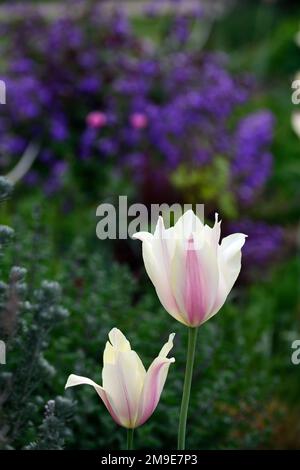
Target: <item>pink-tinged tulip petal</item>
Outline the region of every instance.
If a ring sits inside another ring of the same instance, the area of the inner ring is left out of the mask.
[[[175,247],[175,239],[170,237],[171,229],[165,229],[162,217],[159,217],[155,233],[149,237],[145,237],[144,232],[142,236],[143,242],[143,258],[146,270],[148,275],[156,289],[157,294],[164,308],[174,317],[178,320],[180,319],[180,313],[172,289],[170,280],[171,272],[171,261]],[[139,233],[132,236],[138,238]]]
[[[188,325],[193,326],[197,326],[203,322],[207,314],[211,309],[214,303],[216,295],[218,283],[218,272],[217,259],[213,248],[204,239],[196,244],[194,235],[192,235],[185,246],[178,243],[173,262],[172,276],[173,278],[173,290],[176,296],[177,302],[186,319]]]
[[[68,378],[67,382],[65,386],[65,389],[71,387],[79,385],[85,384],[93,386],[95,390],[98,394],[102,400],[110,414],[114,420],[117,424],[122,425],[112,404],[106,391],[100,386],[90,379],[82,376],[74,375],[76,374],[71,374]]]
[[[189,209],[178,221],[173,228],[166,230],[160,217],[153,235],[147,233],[135,234],[134,238],[142,240],[143,257],[146,270],[155,288],[160,301],[169,314],[184,324],[193,327],[198,326],[216,313],[222,306],[240,271],[241,265],[241,248],[245,241],[245,235],[235,234],[224,239],[220,246],[221,224],[216,213],[215,223],[212,228],[206,225]]]
[[[241,270],[241,259],[242,255],[241,250],[245,242],[247,235],[236,233],[229,236],[223,239],[218,251],[219,282],[216,299],[213,307],[207,319],[211,318],[214,314],[218,312],[225,302],[227,297],[231,290]]]
[[[164,384],[166,379],[169,364],[175,360],[166,358],[167,354],[173,346],[173,339],[174,335],[170,335],[169,340],[163,347],[160,352],[159,356],[150,367],[147,373],[138,355],[131,348],[129,342],[119,329],[113,328],[109,334],[109,340],[106,345],[104,353],[104,364],[102,372],[103,388],[88,378],[74,375],[70,375],[65,388],[83,384],[87,384],[93,386],[103,401],[106,407],[113,418],[118,424],[127,428],[134,428],[142,424],[141,419],[142,414],[144,423],[151,413],[151,409],[156,407]],[[157,374],[155,385],[155,396],[151,395],[151,402],[148,403],[145,413],[142,412],[146,408],[146,403],[142,406],[142,402],[147,399],[149,376],[154,374],[153,367],[163,362],[168,364],[167,368],[162,366],[161,370],[155,367]]]
[[[146,376],[142,393],[139,410],[139,415],[137,425],[142,425],[152,414],[155,410],[159,401],[167,376],[169,367],[171,363],[175,362],[175,358],[167,358],[166,356],[173,346],[173,339],[175,335],[171,334],[168,342],[162,349],[158,357],[153,361],[148,370]]]

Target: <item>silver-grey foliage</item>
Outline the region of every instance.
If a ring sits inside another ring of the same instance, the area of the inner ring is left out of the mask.
[[[0,282],[0,339],[6,343],[6,365],[0,365],[0,449],[9,449],[23,447],[24,433],[29,433],[31,443],[25,448],[30,449],[62,449],[66,438],[69,432],[66,423],[71,418],[72,410],[72,404],[70,400],[59,397],[47,402],[44,419],[39,427],[38,422],[47,394],[45,385],[56,373],[55,369],[45,356],[51,337],[51,331],[68,316],[68,312],[61,304],[61,289],[59,283],[43,280],[40,286],[29,290],[26,281],[26,269],[19,266],[5,266],[5,257],[3,251],[13,239],[13,230],[6,226],[0,226],[1,277],[5,276]],[[1,176],[0,181],[0,201],[6,200],[12,191],[11,185]]]

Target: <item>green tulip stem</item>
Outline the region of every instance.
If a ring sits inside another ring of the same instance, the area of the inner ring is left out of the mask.
[[[133,442],[134,428],[128,428],[127,431],[127,450],[132,450],[133,448]]]
[[[197,338],[198,328],[189,327],[188,332],[188,345],[186,366],[184,383],[180,414],[179,422],[178,437],[178,450],[184,450],[185,448],[186,428],[187,418],[190,396],[191,387],[195,354],[196,344]]]

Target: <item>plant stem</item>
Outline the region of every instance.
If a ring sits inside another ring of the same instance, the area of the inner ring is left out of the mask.
[[[189,327],[188,338],[188,345],[186,366],[184,383],[180,414],[179,422],[178,437],[178,450],[185,450],[185,445],[186,427],[188,410],[190,395],[193,370],[195,354],[196,343],[197,339],[198,328]]]
[[[133,442],[134,428],[130,428],[130,430],[128,427],[127,432],[127,450],[132,450],[133,448]]]

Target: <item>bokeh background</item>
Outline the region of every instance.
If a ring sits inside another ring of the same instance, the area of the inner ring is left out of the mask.
[[[125,446],[125,431],[116,426],[92,389],[85,387],[63,392],[67,376],[72,372],[101,381],[102,353],[109,330],[116,325],[126,334],[147,365],[154,358],[171,331],[177,332],[174,354],[177,363],[171,368],[161,401],[152,419],[135,433],[136,448],[175,448],[186,348],[186,331],[162,309],[142,264],[140,243],[131,241],[99,241],[96,236],[96,207],[103,202],[117,204],[119,195],[127,195],[130,203],[205,203],[207,221],[213,221],[216,210],[223,220],[223,234],[241,230],[249,235],[243,253],[243,266],[240,278],[223,310],[200,329],[186,446],[193,449],[300,448],[300,367],[291,363],[292,341],[300,338],[297,239],[299,212],[299,127],[295,118],[300,107],[292,104],[292,83],[300,69],[300,5],[291,1],[171,1],[78,1],[66,2],[0,2],[0,76],[7,86],[6,105],[0,105],[0,172],[14,183],[13,191],[7,180],[0,179],[1,225],[0,338],[7,342],[7,365],[0,365],[0,447],[6,449],[119,449]]]

